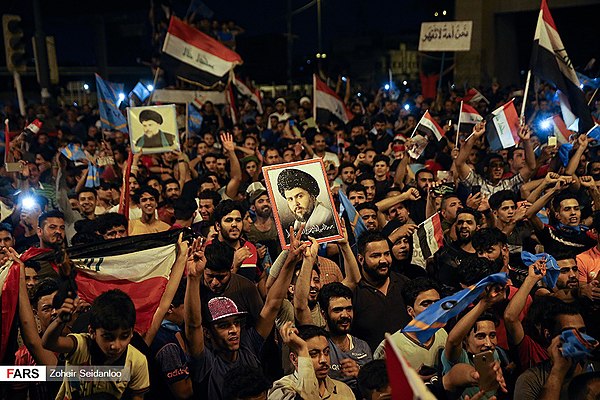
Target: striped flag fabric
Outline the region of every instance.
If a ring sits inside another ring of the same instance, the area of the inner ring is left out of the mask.
[[[431,115],[427,109],[415,128],[413,135],[416,133],[419,133],[423,136],[428,137],[435,136],[439,142],[445,135],[444,131]]]
[[[413,252],[412,263],[425,268],[426,260],[435,254],[443,245],[443,230],[439,213],[436,213],[426,220],[419,224],[413,235]]]
[[[413,332],[421,343],[424,343],[432,337],[438,329],[443,328],[450,319],[458,315],[472,303],[483,291],[488,285],[506,285],[508,278],[508,273],[497,273],[485,277],[476,284],[462,290],[452,295],[441,299],[431,305],[411,321],[402,331],[405,332]]]
[[[341,189],[338,193],[340,204],[340,216],[345,210],[348,216],[354,236],[357,240],[361,235],[367,231],[367,228],[364,222],[346,195]]]
[[[262,99],[260,93],[260,91],[256,90],[251,90],[244,82],[239,80],[235,75],[233,79],[233,84],[240,94],[247,97],[256,103],[258,113],[263,114]]]
[[[171,230],[154,234],[139,235],[90,244],[86,244],[70,247],[67,251],[77,270],[75,278],[79,297],[91,304],[95,298],[102,293],[111,289],[120,289],[130,296],[136,308],[136,331],[143,333],[147,331],[165,289],[171,269],[175,261],[177,242],[181,230]],[[54,252],[47,252],[31,259],[39,261],[53,260]]]
[[[486,135],[492,151],[497,151],[515,146],[519,142],[518,133],[520,125],[520,121],[514,105],[514,99],[511,99],[510,101],[492,112],[490,116],[487,117],[488,121],[486,125]]]
[[[567,128],[562,118],[558,115],[555,115],[548,119],[552,125],[553,129],[553,134],[557,139],[557,143],[562,144],[569,143],[569,137],[571,136],[571,132]]]
[[[1,291],[0,295],[1,311],[0,338],[0,361],[4,359],[16,311],[18,300],[20,272],[19,265],[9,260],[4,265],[0,266],[0,285]]]
[[[597,89],[600,88],[600,77],[592,78],[578,72],[576,72],[577,77],[580,83],[580,88],[581,86],[588,87],[593,89]]]
[[[332,115],[346,124],[352,119],[352,115],[338,95],[324,82],[315,74],[313,74],[313,99],[314,115],[317,122],[329,123]]]
[[[103,129],[116,130],[126,132],[128,131],[126,118],[121,112],[119,108],[119,94],[123,89],[123,84],[112,83],[104,80],[97,74],[95,73],[99,112],[101,124]]]
[[[385,340],[385,354],[386,368],[391,389],[392,395],[392,400],[435,400],[436,398],[427,388],[421,378],[413,367],[408,364],[399,348],[395,345],[389,333],[386,333]],[[418,369],[421,366],[413,366]]]
[[[151,93],[147,88],[147,87],[140,82],[138,82],[133,89],[129,94],[129,98],[132,99],[134,95],[143,103],[150,95]]]
[[[231,119],[233,124],[237,124],[238,122],[238,113],[236,105],[236,97],[233,91],[233,89],[231,85],[230,85],[226,91],[226,97],[230,114]]]
[[[482,95],[478,90],[474,88],[470,88],[465,94],[465,96],[461,98],[459,97],[456,98],[456,101],[462,101],[466,103],[472,102],[474,103],[478,102],[482,100],[489,104],[489,100]]]
[[[92,188],[100,186],[100,172],[99,168],[95,165],[89,162],[88,167],[88,172],[86,178],[85,187],[89,187]]]
[[[462,101],[459,115],[459,119],[458,123],[459,127],[459,132],[463,132],[469,134],[471,133],[475,125],[483,120],[483,118],[474,107],[464,103],[464,101]]]
[[[161,67],[173,73],[179,78],[206,88],[210,88],[229,80],[230,72],[238,65],[242,63],[242,58],[234,51],[228,48],[215,39],[188,25],[173,15],[171,19],[162,49]]]
[[[546,1],[542,0],[535,33],[530,64],[530,68],[535,75],[555,85],[558,91],[563,118],[567,126],[571,127],[579,118],[578,133],[587,132],[593,125],[593,120],[578,78],[571,60],[568,55],[560,37]]]

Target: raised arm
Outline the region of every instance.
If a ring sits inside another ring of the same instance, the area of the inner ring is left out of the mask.
[[[35,319],[28,295],[25,279],[25,266],[18,257],[18,255],[14,249],[10,248],[8,250],[10,258],[18,263],[20,271],[19,292],[19,296],[18,303],[21,334],[24,343],[37,364],[42,365],[55,366],[57,363],[57,357],[53,352],[48,350],[43,347],[41,338],[39,335]]]
[[[355,256],[349,243],[347,229],[344,220],[341,220],[342,227],[343,239],[338,241],[337,244],[342,255],[345,273],[345,277],[342,283],[346,286],[353,290],[358,284],[361,278],[360,270]]]
[[[67,297],[58,311],[58,316],[48,327],[44,333],[42,340],[43,347],[46,349],[56,353],[72,353],[77,347],[75,339],[72,337],[63,337],[61,334],[67,323],[71,321],[80,301],[78,297],[74,299]]]
[[[590,195],[593,201],[593,211],[600,211],[600,191],[594,180],[592,176],[581,176],[579,179],[581,186],[585,187]]]
[[[519,317],[525,306],[530,293],[539,280],[540,280],[545,276],[546,270],[545,261],[540,260],[530,265],[528,275],[519,289],[510,301],[504,313],[504,319],[509,341],[515,345],[519,345],[523,339],[525,334],[521,321]]]
[[[266,339],[272,330],[277,315],[281,307],[292,279],[295,265],[302,257],[307,245],[300,242],[300,237],[302,233],[302,227],[296,235],[292,227],[290,227],[290,247],[288,255],[280,272],[278,277],[269,291],[262,310],[259,316],[256,326],[256,330],[262,337]]]
[[[191,356],[197,358],[201,356],[204,352],[204,337],[202,323],[200,295],[200,284],[206,264],[206,259],[204,253],[204,247],[202,241],[195,241],[188,253],[186,264],[188,273],[184,304],[185,335],[188,346],[188,350]]]
[[[455,160],[455,164],[460,179],[462,180],[466,179],[471,171],[470,165],[469,167],[466,162],[473,147],[475,142],[484,135],[486,122],[482,121],[475,126],[472,134],[469,139],[465,142],[461,148],[460,148],[458,156]]]
[[[528,181],[532,175],[536,167],[536,160],[533,148],[530,141],[531,136],[531,132],[530,128],[526,125],[522,125],[519,129],[518,134],[521,140],[521,142],[525,151],[525,160],[526,162],[522,169],[519,172],[524,181]]]
[[[505,297],[505,292],[504,287],[499,288],[497,287],[488,287],[484,296],[464,317],[460,318],[454,328],[449,332],[445,348],[445,358],[451,363],[455,363],[459,359],[462,349],[462,344],[464,339],[468,334],[479,317],[489,308],[494,304],[504,299]]]
[[[584,134],[580,134],[577,139],[578,146],[574,154],[570,159],[565,170],[564,174],[569,176],[574,174],[576,170],[579,165],[581,158],[587,148],[588,144],[588,137]]]
[[[229,133],[225,133],[220,136],[222,145],[229,160],[230,166],[230,179],[226,187],[226,194],[231,198],[237,198],[238,190],[242,180],[242,176],[241,167],[239,161],[235,152],[235,143],[231,134]]]
[[[188,247],[188,243],[182,240],[182,235],[181,233],[177,244],[178,252],[175,262],[172,267],[167,285],[159,303],[159,305],[153,316],[151,324],[148,330],[143,336],[144,340],[149,347],[154,339],[169,308],[181,281],[187,259]]]
[[[317,260],[318,248],[318,243],[313,240],[309,249],[305,251],[301,269],[294,288],[294,296],[293,301],[295,317],[300,325],[312,324],[312,318],[308,303],[310,287],[310,283],[312,275],[313,267]]]

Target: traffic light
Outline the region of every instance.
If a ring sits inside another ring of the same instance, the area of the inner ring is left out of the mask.
[[[21,17],[16,15],[9,15],[7,14],[2,17],[4,40],[7,65],[7,69],[12,72],[24,72],[26,69],[25,44],[23,30],[21,26]]]

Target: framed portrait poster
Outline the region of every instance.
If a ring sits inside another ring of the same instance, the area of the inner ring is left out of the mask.
[[[135,107],[128,108],[128,120],[132,153],[139,153],[142,148],[144,154],[160,153],[172,151],[176,150],[180,150],[180,145],[176,119],[176,109],[174,104],[157,106]]]
[[[333,200],[326,176],[324,165],[322,159],[313,159],[295,162],[268,166],[262,168],[274,215],[282,248],[288,250],[290,242],[289,231],[290,226],[294,227],[295,233],[304,224],[302,239],[307,241],[309,236],[313,237],[320,243],[331,242],[342,238],[341,224]]]

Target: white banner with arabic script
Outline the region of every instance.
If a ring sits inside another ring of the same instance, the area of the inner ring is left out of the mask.
[[[471,46],[472,30],[473,21],[450,21],[446,22],[423,22],[421,26],[418,51],[469,51]]]

